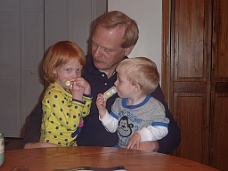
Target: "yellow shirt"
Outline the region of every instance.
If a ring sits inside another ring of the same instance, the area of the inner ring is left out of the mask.
[[[62,146],[76,146],[76,140],[75,142],[76,137],[71,137],[71,134],[75,132],[78,127],[79,123],[83,121],[82,117],[86,117],[90,113],[90,109],[92,101],[92,97],[83,96],[83,102],[77,101],[72,99],[72,94],[66,91],[59,85],[55,82],[50,84],[44,93],[44,97],[42,102],[43,118],[42,116],[41,133],[40,142],[47,142],[56,144]]]

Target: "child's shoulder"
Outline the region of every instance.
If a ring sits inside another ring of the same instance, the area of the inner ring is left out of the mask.
[[[118,97],[115,99],[115,103],[119,103],[122,102],[123,98]]]
[[[44,94],[46,95],[49,94],[62,94],[63,92],[63,91],[59,86],[57,83],[50,83],[46,90]]]
[[[164,108],[164,105],[158,100],[152,96],[151,97],[149,100],[149,103],[153,103],[154,105],[159,106],[163,108]]]
[[[114,102],[113,105],[113,106],[117,106],[115,105],[120,106],[118,105],[122,103],[122,98],[118,97],[117,97]]]

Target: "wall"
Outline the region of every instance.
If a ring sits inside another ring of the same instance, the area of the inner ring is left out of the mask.
[[[121,11],[129,16],[134,19],[137,23],[139,27],[139,38],[138,42],[129,57],[141,56],[145,56],[156,62],[159,72],[160,74],[161,72],[161,63],[162,55],[161,51],[162,45],[162,0],[108,0],[108,11],[111,11],[116,10]]]

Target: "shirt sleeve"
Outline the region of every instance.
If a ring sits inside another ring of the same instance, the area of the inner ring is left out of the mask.
[[[113,133],[114,132],[117,130],[118,124],[118,120],[109,114],[107,110],[106,109],[106,113],[102,118],[102,120],[99,115],[99,118],[104,126],[108,131]]]
[[[169,120],[165,115],[165,109],[162,103],[161,103],[157,100],[153,98],[153,101],[151,101],[151,112],[148,112],[147,115],[151,115],[152,121],[151,125],[141,128],[137,133],[140,134],[141,138],[141,142],[150,141],[156,141],[161,139],[165,137],[168,133],[168,126]]]
[[[85,117],[89,115],[92,102],[92,97],[90,96],[83,96],[82,100],[83,98],[84,107],[82,113],[82,117]]]
[[[137,132],[141,137],[141,142],[150,141],[156,141],[161,139],[167,135],[168,133],[168,128],[164,126],[147,126],[149,127],[144,127]]]

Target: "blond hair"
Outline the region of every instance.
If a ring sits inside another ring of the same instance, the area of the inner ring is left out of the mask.
[[[57,77],[56,74],[53,73],[54,70],[60,67],[74,59],[77,59],[78,61],[83,67],[84,68],[86,61],[86,59],[83,51],[76,43],[69,41],[61,41],[56,43],[48,50],[48,52],[43,62],[44,78],[45,80],[52,83],[56,81]]]
[[[108,29],[111,29],[117,27],[123,27],[125,28],[125,32],[121,46],[123,48],[127,48],[136,44],[139,36],[139,30],[137,25],[136,22],[125,14],[119,11],[110,11],[112,12],[105,13],[96,19],[94,31],[98,26],[104,27]]]
[[[129,58],[124,60],[119,63],[116,69],[117,74],[119,72],[120,72],[125,74],[127,78],[132,84],[133,85],[139,84],[142,90],[145,94],[149,94],[153,92],[157,87],[159,82],[159,75],[156,64],[152,61],[149,59],[145,57],[137,57],[133,58]]]

